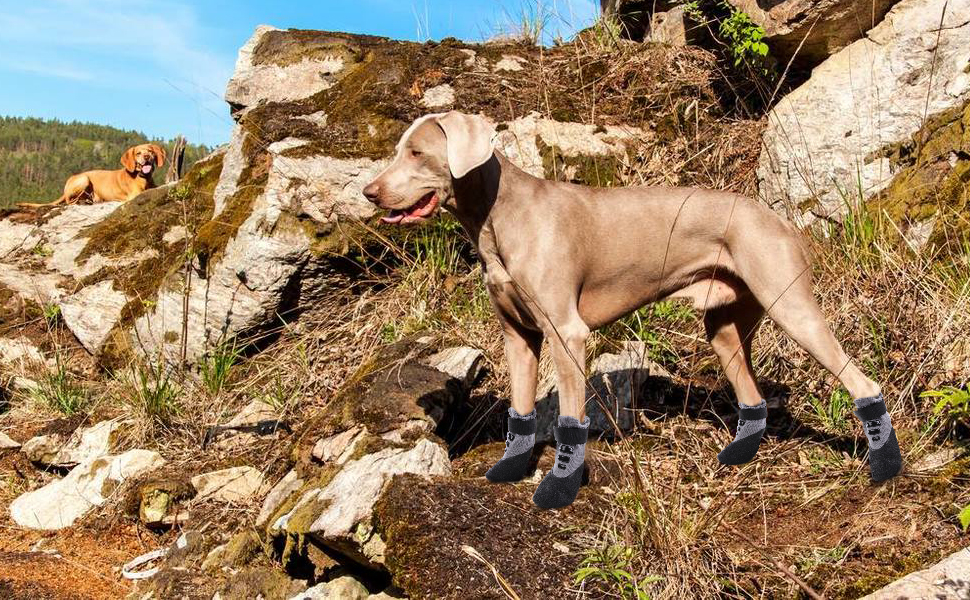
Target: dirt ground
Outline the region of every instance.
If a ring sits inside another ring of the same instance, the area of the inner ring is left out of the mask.
[[[123,525],[106,531],[80,530],[68,530],[54,534],[26,531],[5,524],[0,529],[0,598],[15,600],[104,600],[124,598],[131,589],[131,584],[120,576],[121,566],[133,558],[156,548],[151,537],[140,536],[135,526]]]

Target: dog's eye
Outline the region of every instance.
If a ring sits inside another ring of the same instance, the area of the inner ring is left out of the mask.
[[[420,158],[424,153],[417,150],[411,150],[411,156],[415,158]]]

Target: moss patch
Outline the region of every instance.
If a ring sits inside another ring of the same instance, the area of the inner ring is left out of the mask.
[[[193,245],[194,252],[199,255],[202,264],[212,264],[218,261],[228,244],[236,235],[239,229],[252,213],[252,209],[256,200],[264,191],[268,175],[264,174],[255,179],[251,178],[253,167],[247,165],[240,178],[240,184],[235,193],[226,200],[225,206],[218,216],[203,224],[198,230]]]
[[[253,64],[260,65],[271,64],[283,67],[306,60],[318,61],[330,58],[340,59],[345,62],[360,62],[362,55],[358,41],[364,39],[376,42],[387,42],[385,38],[349,34],[337,32],[325,32],[310,30],[289,29],[284,31],[271,31],[264,34],[255,48],[253,54]]]
[[[895,222],[922,222],[934,216],[938,217],[929,241],[942,247],[955,240],[962,241],[970,238],[970,219],[966,217],[970,202],[970,102],[962,107],[950,109],[928,119],[926,125],[909,140],[886,149],[879,154],[889,158],[894,167],[900,170],[888,187],[870,202],[873,207],[888,214]]]
[[[291,579],[283,572],[270,566],[260,566],[250,568],[234,576],[231,581],[223,591],[222,598],[247,598],[286,599],[297,595],[305,588],[305,584]]]
[[[624,169],[624,164],[620,156],[614,155],[592,155],[566,156],[558,146],[546,144],[540,136],[536,136],[536,143],[542,157],[545,179],[563,181],[597,187],[617,187],[623,185],[622,176]]]

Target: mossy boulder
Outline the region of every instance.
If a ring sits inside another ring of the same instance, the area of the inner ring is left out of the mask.
[[[885,152],[897,173],[890,184],[870,202],[872,208],[888,215],[904,229],[909,242],[916,246],[932,243],[940,249],[952,244],[950,250],[961,251],[963,243],[970,238],[970,227],[965,219],[970,203],[970,101],[963,105],[942,112],[927,119],[926,125],[905,142],[888,147]]]
[[[371,525],[374,504],[379,500],[389,482],[396,474],[409,473],[421,476],[447,476],[451,471],[447,446],[433,433],[452,403],[461,399],[465,391],[458,379],[419,363],[426,349],[406,343],[400,343],[383,350],[360,368],[324,411],[306,421],[296,436],[293,451],[297,469],[281,481],[271,494],[273,507],[264,507],[266,529],[269,537],[285,539],[282,545],[284,562],[307,554],[308,545],[319,545],[370,568],[382,568],[384,557],[383,542]]]
[[[760,195],[775,208],[803,224],[817,219],[838,220],[852,207],[889,188],[902,165],[893,160],[893,147],[907,143],[924,127],[935,130],[929,117],[961,110],[970,99],[967,49],[970,45],[970,23],[965,18],[970,2],[961,0],[958,7],[943,0],[903,0],[893,6],[884,19],[863,37],[844,48],[816,67],[807,81],[781,99],[768,116],[768,126],[763,136],[764,146],[758,169]],[[903,185],[888,194],[898,203],[912,205],[911,199],[925,193],[915,185]]]

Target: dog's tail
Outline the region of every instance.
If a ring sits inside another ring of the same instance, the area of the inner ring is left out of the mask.
[[[50,203],[16,203],[17,208],[34,209],[52,206],[56,206],[62,204],[66,202],[66,196],[62,195],[61,197],[54,201]]]

